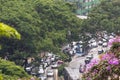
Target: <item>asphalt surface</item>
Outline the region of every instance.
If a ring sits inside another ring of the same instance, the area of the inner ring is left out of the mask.
[[[83,57],[80,57],[80,56],[76,54],[72,59],[72,61],[70,62],[68,67],[72,69],[77,69],[79,71],[80,64],[84,65],[85,63],[86,56],[87,57],[91,56],[92,53],[93,57],[94,58],[98,58],[99,54],[98,53],[98,49],[102,48],[104,51],[110,50],[108,49],[110,48],[106,47],[99,46],[91,49],[90,50],[88,53],[89,54]],[[76,75],[80,76],[80,80],[81,80],[81,78],[82,74],[80,73],[76,74]]]

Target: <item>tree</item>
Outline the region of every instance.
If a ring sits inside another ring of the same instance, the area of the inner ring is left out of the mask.
[[[17,39],[21,39],[21,35],[17,32],[17,30],[3,23],[0,23],[0,39],[1,37],[12,38]]]
[[[119,26],[120,24],[119,20],[120,22],[120,1],[118,0],[102,0],[101,4],[96,7],[92,10],[88,16],[88,20],[85,21],[83,25],[83,29],[82,30],[89,32],[93,32],[93,33],[98,31],[102,31],[105,30],[109,32],[117,32],[120,28]],[[87,30],[84,29],[88,28],[87,29]]]
[[[2,74],[5,80],[6,79],[8,75],[9,77],[12,76],[16,77],[17,78],[29,77],[29,75],[24,71],[25,70],[21,67],[14,64],[16,63],[8,61],[1,59],[0,60],[0,70],[1,70],[0,74]]]
[[[2,3],[0,6],[0,10],[2,10],[0,14],[0,21],[5,23],[11,25],[19,31],[22,36],[22,39],[19,41],[12,42],[12,44],[7,44],[6,46],[6,50],[2,50],[4,51],[2,52],[9,51],[9,53],[15,53],[17,49],[20,53],[29,53],[29,55],[35,55],[38,53],[42,52],[43,50],[47,51],[52,50],[59,52],[61,50],[59,50],[63,42],[65,43],[67,40],[66,36],[68,28],[72,33],[76,33],[76,31],[80,30],[80,28],[81,20],[77,18],[70,8],[71,5],[66,4],[64,1],[60,0],[56,1],[57,0],[46,0],[48,1],[40,0],[21,0],[17,1],[15,0],[9,1],[11,0],[5,0],[7,1],[0,0]],[[6,43],[11,43],[11,41],[6,41]],[[75,34],[74,34],[75,36],[77,35]],[[15,46],[17,47],[14,47]]]
[[[9,39],[13,40],[11,39],[15,39],[20,40],[21,39],[21,35],[18,33],[16,29],[12,28],[12,27],[7,25],[3,23],[0,23],[0,40],[1,40],[0,44],[1,50],[2,48],[5,44],[4,43],[5,41],[2,42],[2,39],[6,38],[8,40]]]

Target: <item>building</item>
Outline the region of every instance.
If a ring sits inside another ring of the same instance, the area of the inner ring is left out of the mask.
[[[79,15],[87,15],[91,9],[100,3],[100,0],[64,0],[70,2],[75,3],[77,7],[76,14]]]

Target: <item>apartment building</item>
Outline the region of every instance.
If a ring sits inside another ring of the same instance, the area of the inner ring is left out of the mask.
[[[79,15],[87,15],[91,9],[100,3],[100,0],[64,0],[66,1],[75,3],[77,7],[76,14]]]

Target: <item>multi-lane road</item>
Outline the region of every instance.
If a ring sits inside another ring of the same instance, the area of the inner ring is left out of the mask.
[[[70,62],[68,67],[72,69],[77,69],[79,72],[80,64],[84,65],[85,63],[86,56],[87,57],[91,57],[89,56],[93,55],[93,58],[98,58],[99,54],[98,55],[98,51],[101,47],[104,51],[104,52],[110,49],[107,47],[97,46],[99,47],[97,47],[90,49],[90,52],[89,50],[88,55],[82,57],[81,55],[81,57],[78,55],[77,54],[73,57],[71,62]],[[83,74],[79,73],[75,75],[82,77],[80,76]],[[79,79],[81,80],[80,77]]]

